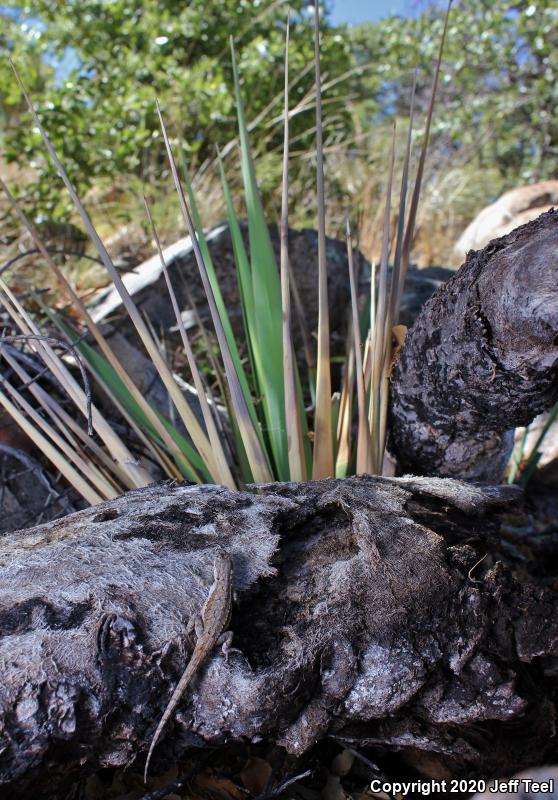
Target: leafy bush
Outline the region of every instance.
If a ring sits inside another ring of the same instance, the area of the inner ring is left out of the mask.
[[[36,45],[37,51],[61,59],[70,47],[76,62],[74,71],[60,85],[51,80],[47,88],[30,85],[53,144],[63,158],[69,174],[81,193],[103,176],[139,174],[150,181],[164,165],[164,150],[152,98],[159,96],[174,135],[179,135],[189,153],[199,163],[214,155],[215,144],[222,147],[236,136],[234,100],[229,90],[232,78],[228,41],[232,34],[239,52],[248,119],[278,117],[279,105],[272,100],[280,97],[285,20],[282,6],[270,0],[262,2],[227,0],[217,3],[195,0],[187,3],[116,0],[70,0],[60,3],[31,0],[24,6],[27,19],[46,26]],[[53,187],[54,174],[35,132],[19,128],[7,133],[5,147],[6,157],[34,165],[37,171],[32,198],[36,207],[51,217],[66,217],[70,211],[66,196]],[[312,96],[311,16],[306,13],[307,2],[295,0],[292,5],[292,66],[297,79],[291,90],[295,102]],[[347,40],[325,28],[321,57],[329,81],[348,71],[351,61]],[[328,96],[329,136],[338,128],[346,136],[351,121],[342,101],[349,89],[345,82],[331,87]],[[311,116],[300,114],[292,120],[293,137],[297,137],[297,146],[305,150],[312,145]],[[280,125],[268,130],[260,125],[253,144],[256,152],[271,145],[281,143]],[[22,75],[29,85],[29,65],[23,64]]]
[[[439,92],[439,107],[433,130],[433,147],[439,141],[456,155],[467,150],[474,150],[476,166],[482,169],[497,167],[510,184],[554,177],[558,171],[558,123],[555,110],[558,102],[558,7],[553,0],[535,0],[518,3],[511,0],[454,0],[447,48],[444,57],[444,73]],[[442,22],[439,5],[432,3],[416,18],[393,17],[378,23],[361,25],[352,31],[353,50],[359,63],[366,64],[373,58],[381,67],[366,74],[364,81],[369,93],[378,100],[383,114],[400,113],[407,108],[413,70],[418,64],[420,75],[417,93],[418,108],[424,107],[428,101],[428,74],[432,72]]]

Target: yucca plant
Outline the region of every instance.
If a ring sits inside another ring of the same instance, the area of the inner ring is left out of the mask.
[[[517,481],[525,486],[533,476],[542,455],[542,445],[552,427],[558,418],[558,402],[550,410],[539,434],[531,448],[530,452],[526,453],[527,439],[531,429],[532,425],[526,426],[522,436],[515,448],[510,461],[507,479],[508,483],[513,483]]]
[[[14,72],[46,148],[68,190],[85,227],[171,399],[188,437],[152,408],[130,378],[87,309],[43,245],[38,234],[5,185],[1,184],[12,206],[61,285],[96,349],[57,313],[44,309],[65,340],[78,351],[94,380],[128,424],[150,459],[169,477],[238,487],[275,480],[299,481],[345,475],[382,472],[386,440],[389,379],[393,361],[400,304],[410,253],[449,10],[446,16],[414,186],[407,210],[413,119],[413,100],[399,195],[399,223],[394,242],[390,242],[390,218],[395,157],[395,131],[386,187],[382,256],[377,270],[373,267],[367,320],[359,313],[350,228],[346,226],[353,325],[351,342],[339,392],[332,391],[326,260],[324,165],[318,4],[315,0],[316,136],[319,310],[316,361],[306,349],[306,369],[301,373],[293,347],[291,302],[292,290],[288,254],[289,79],[289,20],[287,24],[285,56],[284,141],[279,267],[276,262],[255,176],[234,49],[230,43],[249,243],[246,248],[222,162],[220,169],[234,253],[244,321],[245,341],[242,349],[235,339],[184,162],[177,159],[158,102],[157,109],[174,184],[207,299],[221,360],[214,368],[234,447],[229,451],[222,426],[185,328],[146,196],[145,205],[188,364],[199,400],[204,423],[200,424],[119,274],[55,151],[14,66]],[[90,413],[94,437],[36,382],[30,382],[35,408],[4,377],[0,382],[0,403],[88,503],[98,503],[126,489],[146,485],[152,478],[94,404],[89,411],[88,396],[75,380],[65,358],[43,336],[40,328],[4,282],[0,282],[0,299],[20,335],[62,385],[84,419]],[[32,379],[21,365],[0,345],[0,354],[25,385]],[[356,439],[352,425],[358,419]]]

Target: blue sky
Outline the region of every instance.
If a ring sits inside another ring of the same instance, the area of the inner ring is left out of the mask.
[[[331,3],[332,9],[331,20],[334,24],[345,23],[355,24],[365,21],[374,21],[393,14],[410,14],[413,0],[333,0]]]

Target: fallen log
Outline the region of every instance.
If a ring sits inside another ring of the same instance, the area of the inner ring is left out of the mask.
[[[256,741],[266,736],[298,756],[329,734],[341,741],[402,751],[407,762],[421,771],[421,753],[450,775],[502,775],[558,757],[554,728],[558,633],[557,596],[550,589],[552,557],[537,567],[525,543],[505,536],[505,514],[519,514],[520,495],[514,487],[484,487],[433,478],[361,478],[296,484],[269,484],[250,492],[232,492],[216,486],[155,485],[36,528],[8,534],[1,539],[0,574],[0,785],[7,797],[62,798],[71,782],[103,767],[143,763],[151,737],[193,647],[184,630],[205,599],[216,549],[224,548],[232,555],[237,596],[232,615],[233,647],[227,663],[217,649],[187,693],[154,754],[154,773],[194,745],[213,745],[233,740]]]
[[[491,242],[483,250],[470,252],[463,266],[425,305],[408,334],[393,375],[390,416],[391,448],[403,472],[494,482],[500,481],[511,450],[514,428],[528,424],[534,417],[554,404],[558,398],[558,211],[552,210],[507,235]]]

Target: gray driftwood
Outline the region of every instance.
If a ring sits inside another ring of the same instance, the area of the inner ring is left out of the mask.
[[[529,568],[529,559],[502,533],[502,515],[515,508],[519,495],[513,487],[483,488],[435,478],[354,478],[301,484],[276,484],[260,487],[258,493],[232,492],[219,487],[155,485],[45,525],[9,534],[1,539],[0,574],[0,783],[7,797],[61,798],[68,785],[102,766],[142,765],[151,736],[194,645],[183,637],[188,621],[205,600],[215,549],[225,547],[234,559],[236,598],[232,619],[235,648],[227,664],[217,651],[185,697],[156,752],[152,770],[156,773],[190,746],[271,738],[298,756],[330,734],[358,746],[367,744],[400,751],[420,771],[422,754],[451,774],[511,774],[515,769],[557,758],[555,720],[556,658],[558,654],[558,599]]]
[[[511,449],[514,427],[524,425],[558,400],[558,211],[551,210],[537,219],[492,242],[483,250],[470,252],[463,266],[426,304],[409,332],[396,367],[392,385],[391,424],[391,445],[403,472],[409,472],[496,482],[500,479]]]

